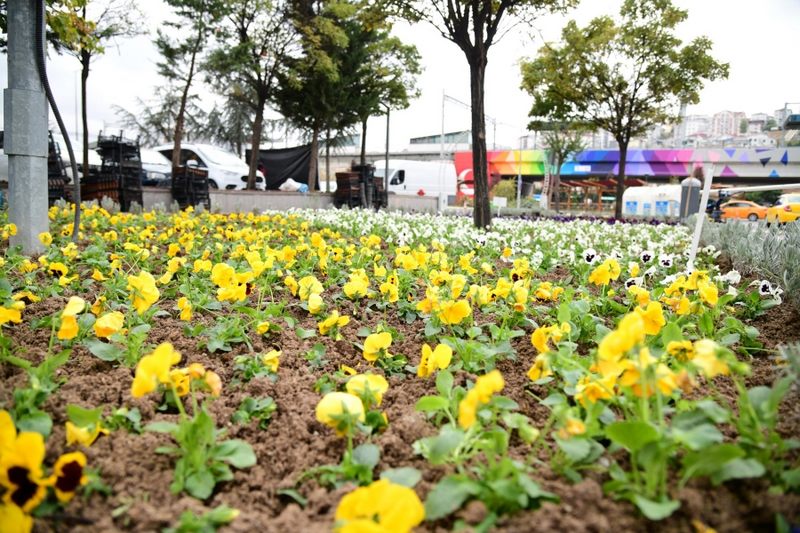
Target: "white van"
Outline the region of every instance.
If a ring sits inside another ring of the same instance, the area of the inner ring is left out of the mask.
[[[454,163],[450,161],[424,161],[388,159],[389,192],[404,195],[422,195],[442,198],[446,201],[448,196],[456,196],[456,173]],[[387,161],[383,159],[374,161],[375,177],[385,177]]]
[[[192,164],[196,162],[197,166],[208,170],[209,189],[246,189],[249,170],[248,164],[234,154],[212,145],[191,143],[181,143],[181,164]],[[173,144],[165,144],[152,148],[171,161],[172,157]],[[265,190],[265,180],[261,171],[256,172],[256,189]]]

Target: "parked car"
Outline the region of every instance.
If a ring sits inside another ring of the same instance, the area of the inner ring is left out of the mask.
[[[734,199],[725,203],[720,206],[721,214],[721,219],[746,219],[751,221],[755,221],[766,218],[767,208],[751,201]]]
[[[784,223],[796,221],[800,216],[800,193],[790,193],[781,195],[773,206],[767,209],[766,219],[768,223]]]
[[[146,186],[169,187],[171,183],[171,161],[159,152],[151,149],[140,149],[140,155],[142,166],[142,185]]]
[[[201,168],[208,170],[209,189],[246,189],[249,167],[244,161],[234,154],[212,145],[191,143],[181,143],[181,149],[180,164],[189,166],[196,165]],[[166,144],[152,148],[171,161],[173,148],[173,144]],[[265,181],[262,173],[257,170],[256,179],[256,188],[261,190],[265,189]]]

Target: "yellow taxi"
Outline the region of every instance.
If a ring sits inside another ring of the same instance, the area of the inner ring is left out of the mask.
[[[722,219],[745,219],[755,221],[765,218],[767,212],[767,208],[751,201],[743,200],[732,200],[720,206],[721,216]]]
[[[773,206],[767,209],[766,219],[767,223],[784,223],[796,221],[800,216],[800,192],[796,193],[782,194]]]

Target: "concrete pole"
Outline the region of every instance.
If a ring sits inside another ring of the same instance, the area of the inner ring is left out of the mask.
[[[48,147],[48,108],[45,93],[40,81],[35,58],[35,3],[42,0],[8,0],[8,88],[4,90],[4,149],[8,157],[9,179],[9,220],[17,226],[17,235],[11,238],[11,245],[21,245],[24,253],[30,255],[41,253],[44,248],[38,238],[39,234],[49,230],[47,165]]]

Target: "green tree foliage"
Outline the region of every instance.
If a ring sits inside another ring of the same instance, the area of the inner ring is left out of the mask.
[[[164,22],[165,29],[160,29],[155,43],[161,56],[158,66],[158,72],[171,84],[171,89],[179,93],[179,101],[172,139],[174,143],[172,158],[173,167],[180,165],[180,150],[185,128],[185,115],[192,88],[197,76],[203,52],[220,19],[225,15],[228,3],[223,0],[164,0],[173,10],[174,19]]]
[[[339,71],[349,43],[349,38],[344,26],[346,22],[356,16],[357,6],[350,1],[328,0],[311,1],[305,0],[294,0],[292,8],[292,22],[297,32],[299,46],[296,52],[286,59],[284,67],[279,74],[279,88],[275,96],[275,103],[282,115],[294,126],[310,134],[311,148],[311,161],[309,166],[308,183],[310,191],[315,187],[317,172],[320,133],[327,130],[340,131],[354,122],[351,116],[343,115],[342,111],[348,100],[348,89]]]
[[[133,0],[102,0],[98,1],[83,0],[65,5],[62,14],[68,20],[76,38],[64,42],[64,50],[78,59],[81,69],[81,113],[82,135],[82,166],[84,176],[89,174],[89,142],[87,108],[87,84],[92,60],[98,55],[104,53],[106,44],[120,38],[132,37],[142,32],[141,21],[143,16]]]
[[[562,11],[576,4],[578,0],[398,0],[393,3],[400,8],[400,12],[411,21],[427,20],[446,38],[458,46],[466,56],[470,71],[473,173],[475,184],[474,222],[477,227],[486,227],[492,222],[489,201],[488,164],[486,150],[486,137],[484,95],[484,82],[489,49],[507,30],[510,22],[530,22],[538,15],[544,12]]]
[[[168,87],[156,88],[154,96],[146,101],[138,97],[138,109],[133,111],[114,105],[115,112],[123,126],[137,135],[144,146],[152,146],[162,144],[173,140],[178,114],[181,108],[181,94]],[[214,131],[208,131],[208,125],[212,124],[207,113],[201,108],[198,95],[190,95],[183,104],[184,124],[182,128],[183,136],[188,140],[215,140]]]
[[[554,199],[554,209],[558,213],[560,196],[559,192],[561,167],[570,157],[585,149],[585,144],[583,140],[583,134],[591,129],[587,125],[576,123],[553,122],[549,123],[534,122],[529,125],[529,129],[543,131],[543,142],[548,155],[548,160],[551,166],[552,178],[550,193]]]
[[[749,122],[748,119],[744,118],[740,120],[739,129],[739,133],[742,134],[746,134],[748,130],[749,126]]]
[[[235,0],[227,3],[228,13],[217,30],[217,42],[205,64],[209,83],[229,99],[248,106],[253,114],[253,118],[250,142],[252,148],[248,178],[248,189],[255,189],[259,149],[261,142],[266,103],[274,99],[279,68],[285,61],[295,42],[295,34],[288,20],[289,3],[279,0]]]
[[[398,38],[391,35],[392,26],[383,5],[367,4],[360,9],[358,18],[345,25],[349,41],[340,70],[342,85],[348,88],[345,112],[350,111],[361,125],[361,146],[360,161],[362,165],[366,163],[365,153],[366,149],[367,121],[370,116],[382,115],[393,109],[405,109],[418,94],[416,87],[416,79],[420,72],[419,54],[415,46],[405,44]]]
[[[46,11],[46,39],[50,47],[59,54],[65,46],[74,46],[80,39],[79,29],[80,24],[76,14],[88,0],[47,0],[45,5]],[[0,52],[6,53],[7,49],[7,1],[0,0]]]
[[[718,62],[708,54],[713,44],[707,37],[699,37],[684,46],[674,31],[687,17],[687,12],[674,6],[670,0],[624,0],[618,21],[608,16],[595,17],[585,28],[571,20],[562,31],[562,42],[556,46],[544,45],[536,59],[522,62],[522,87],[535,98],[530,116],[544,119],[585,122],[611,133],[619,145],[620,155],[616,192],[615,217],[621,217],[628,144],[631,138],[643,134],[653,125],[677,120],[680,103],[693,104],[699,102],[699,93],[705,80],[714,80],[727,77],[729,64]]]

